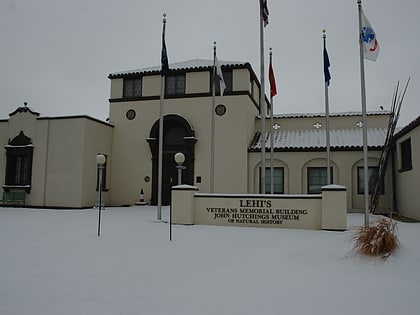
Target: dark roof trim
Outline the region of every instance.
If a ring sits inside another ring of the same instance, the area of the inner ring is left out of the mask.
[[[139,97],[133,98],[121,98],[109,99],[110,104],[111,103],[120,102],[128,102],[143,101],[160,100],[160,95],[156,95],[154,96]],[[184,98],[182,99],[190,98],[211,97],[212,93],[208,92],[206,93],[194,93],[179,95],[175,95],[165,96],[165,99],[171,99]],[[224,93],[224,96],[237,96],[246,95],[250,97],[251,97],[251,94],[247,91],[235,91],[231,92],[228,92]]]
[[[410,132],[410,131],[414,129],[420,125],[420,116],[418,116],[415,120],[410,123],[405,127],[399,131],[399,132],[394,135],[394,140],[396,140]]]
[[[234,194],[227,194],[207,193],[195,193],[195,198],[216,198],[223,199],[221,198],[228,199],[234,198],[251,199],[320,199],[322,198],[321,194],[304,194],[300,195],[286,194]]]
[[[151,67],[153,68],[148,68],[136,70],[114,73],[108,75],[109,80],[110,79],[125,78],[143,76],[160,75],[160,70],[156,67]],[[200,65],[198,60],[197,65],[183,66],[178,66],[178,68],[176,63],[172,68],[170,64],[169,74],[173,74],[189,72],[193,72],[212,71],[212,65]],[[247,69],[254,74],[254,78],[256,76],[252,69],[251,65],[247,62],[232,62],[230,63],[225,63],[221,65],[221,68],[226,70],[241,69]],[[178,63],[181,65],[184,63]]]
[[[114,125],[111,124],[101,120],[85,115],[78,115],[74,116],[68,116],[50,117],[40,117],[36,119],[41,120],[55,120],[74,119],[85,119],[97,122],[110,127],[114,128]]]

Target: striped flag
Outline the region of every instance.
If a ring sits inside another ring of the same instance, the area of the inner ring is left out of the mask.
[[[264,28],[265,27],[269,24],[268,19],[269,13],[267,4],[267,0],[260,0],[260,8],[261,16],[263,20],[264,24]]]

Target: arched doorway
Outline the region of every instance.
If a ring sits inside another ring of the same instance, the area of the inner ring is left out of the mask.
[[[185,156],[184,166],[187,168],[182,173],[182,178],[183,184],[193,185],[194,179],[194,149],[196,140],[194,131],[188,121],[184,118],[175,114],[168,114],[163,117],[163,153],[162,176],[162,205],[169,205],[171,201],[171,187],[177,184],[177,173],[176,164],[174,160],[175,153],[182,152]],[[150,132],[150,136],[148,140],[152,156],[152,163],[153,167],[152,174],[152,189],[151,204],[156,206],[158,194],[158,180],[159,128],[159,120],[157,120],[152,127]]]

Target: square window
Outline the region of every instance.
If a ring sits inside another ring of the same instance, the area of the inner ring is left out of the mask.
[[[327,168],[325,167],[308,167],[307,172],[307,178],[308,184],[307,182],[308,187],[307,189],[309,194],[320,194],[321,192],[321,187],[326,185],[328,184],[327,177]],[[333,174],[333,170],[334,169],[330,168],[330,182],[332,182]]]
[[[142,82],[141,78],[126,78],[128,79],[124,79],[123,86],[123,97],[128,98],[140,97],[142,93],[142,87],[141,89]]]
[[[369,194],[373,194],[375,187],[375,181],[377,178],[378,171],[378,167],[368,167],[368,171],[369,181],[368,186],[369,184]],[[358,184],[357,191],[358,189],[358,194],[364,194],[364,169],[363,167],[359,167],[357,168],[358,172]],[[384,185],[383,180],[380,184],[379,191],[380,194],[384,194]]]
[[[185,93],[185,81],[186,79],[185,74],[180,75],[166,76],[165,87],[165,91],[167,96],[184,95]]]
[[[273,193],[278,194],[284,194],[284,168],[282,167],[274,167],[273,170]],[[269,167],[265,167],[266,171],[265,172],[266,176],[265,181],[265,192],[267,193],[271,193],[271,168]],[[260,194],[261,192],[261,167],[260,169]]]

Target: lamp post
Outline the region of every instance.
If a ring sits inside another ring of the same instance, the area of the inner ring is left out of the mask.
[[[101,213],[102,207],[102,192],[103,188],[102,185],[103,171],[105,166],[106,158],[103,154],[97,154],[96,158],[98,173],[98,238],[100,235]]]
[[[186,169],[186,167],[182,165],[185,161],[185,156],[183,153],[179,152],[177,153],[176,153],[174,157],[175,161],[177,164],[176,168],[178,169],[178,185],[181,185],[182,183],[182,170],[185,169]]]
[[[186,169],[186,167],[182,165],[185,161],[185,156],[182,152],[178,152],[174,155],[174,159],[177,165],[176,167],[178,170],[178,185],[181,185],[182,183],[182,170],[185,169]],[[172,241],[172,206],[170,207],[169,218],[169,240]]]

